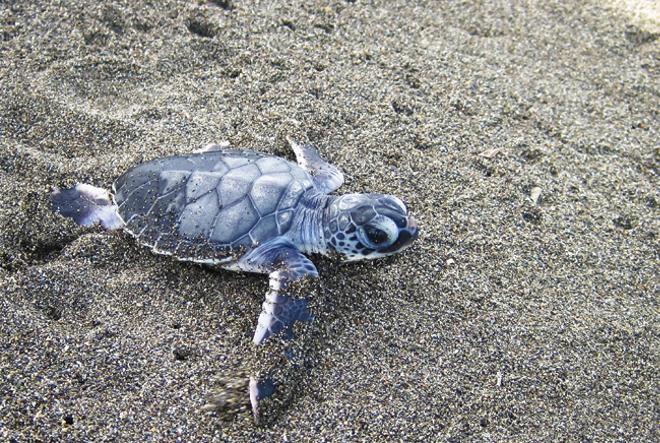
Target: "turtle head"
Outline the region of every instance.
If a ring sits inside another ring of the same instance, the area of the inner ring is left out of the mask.
[[[329,250],[333,250],[344,256],[349,261],[379,258],[397,253],[408,247],[418,237],[418,227],[415,220],[410,216],[406,207],[402,201],[394,196],[382,194],[346,194],[335,199],[329,206],[325,226],[325,236]]]

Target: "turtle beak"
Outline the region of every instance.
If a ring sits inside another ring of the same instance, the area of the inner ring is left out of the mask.
[[[380,252],[385,254],[397,252],[402,250],[406,248],[411,245],[413,241],[417,240],[419,233],[419,228],[415,219],[411,215],[407,219],[406,227],[401,229],[400,229],[398,238],[392,245],[385,249],[380,251]]]

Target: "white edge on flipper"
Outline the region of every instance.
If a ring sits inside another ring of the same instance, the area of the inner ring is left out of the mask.
[[[193,153],[200,153],[216,151],[222,150],[230,148],[231,145],[229,141],[225,140],[226,141],[222,141],[219,143],[210,143],[205,146],[202,148],[193,151]]]
[[[253,343],[256,345],[262,345],[268,337],[270,337],[271,333],[270,329],[277,320],[274,314],[275,305],[278,301],[279,295],[275,292],[271,291],[266,294],[265,299],[262,305],[262,310],[258,318],[257,324],[253,338]]]
[[[255,423],[258,423],[259,419],[258,410],[258,401],[259,403],[258,394],[258,380],[254,377],[250,377],[249,384],[249,397]]]
[[[305,169],[309,168],[308,160],[305,155],[304,149],[303,148],[304,144],[292,138],[287,136],[286,138],[291,148],[294,152],[297,161],[299,165]]]

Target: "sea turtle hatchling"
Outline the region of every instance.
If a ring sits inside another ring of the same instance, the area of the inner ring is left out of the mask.
[[[106,230],[123,229],[156,253],[170,255],[180,260],[200,263],[231,270],[269,274],[270,282],[252,340],[258,345],[280,331],[290,332],[295,321],[311,320],[306,301],[286,295],[288,285],[307,277],[318,278],[317,270],[306,254],[338,254],[350,261],[383,257],[402,251],[417,238],[419,228],[402,201],[389,194],[356,194],[330,195],[343,184],[343,175],[336,167],[323,161],[314,148],[289,140],[297,158],[297,164],[281,158],[251,151],[229,150],[226,145],[213,144],[196,153],[152,160],[130,169],[115,181],[112,193],[86,184],[76,184],[73,188],[55,191],[52,196],[53,210],[83,226],[100,223]],[[251,380],[249,396],[255,412],[260,394],[255,380]]]

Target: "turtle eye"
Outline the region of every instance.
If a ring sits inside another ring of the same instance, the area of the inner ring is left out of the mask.
[[[380,246],[385,243],[386,243],[389,237],[386,232],[373,226],[369,225],[365,227],[365,232],[369,241],[375,245]]]
[[[372,221],[358,229],[358,239],[369,248],[378,249],[388,247],[396,241],[398,234],[398,229],[395,223],[390,219],[381,215],[377,215]]]

